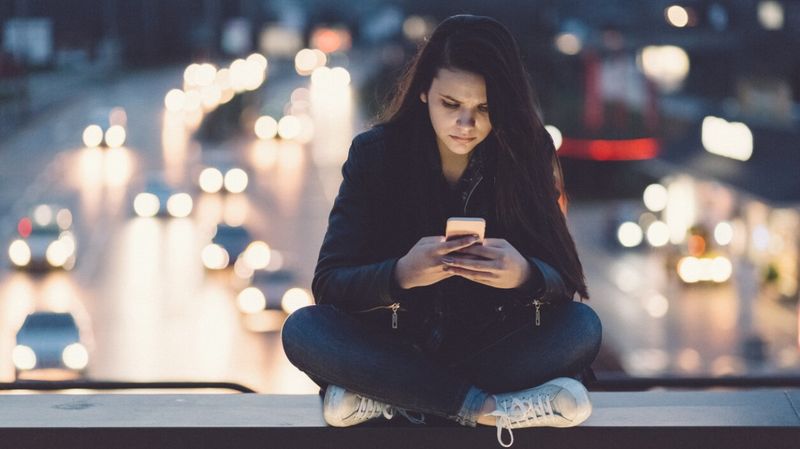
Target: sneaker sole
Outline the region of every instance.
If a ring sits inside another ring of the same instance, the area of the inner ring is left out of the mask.
[[[571,378],[561,377],[548,382],[548,384],[554,384],[570,392],[576,400],[576,407],[583,412],[579,413],[571,422],[560,425],[552,425],[552,427],[573,427],[579,425],[589,418],[592,412],[592,405],[588,395],[588,392],[583,384],[576,380]]]
[[[348,427],[349,425],[345,424],[338,420],[333,420],[328,417],[327,411],[331,406],[331,404],[336,402],[340,400],[340,396],[344,393],[344,389],[330,385],[327,389],[323,401],[323,417],[326,423],[331,426],[336,427]]]

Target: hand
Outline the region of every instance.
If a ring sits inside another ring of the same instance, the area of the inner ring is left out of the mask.
[[[476,259],[455,254],[449,254],[443,258],[444,264],[448,267],[448,271],[457,275],[476,282],[494,287],[507,289],[516,288],[524,284],[530,276],[531,270],[530,263],[505,239],[486,238],[482,244],[471,246],[458,250],[462,253],[481,257]]]
[[[395,276],[401,288],[406,289],[430,285],[457,274],[447,270],[442,261],[442,257],[454,251],[458,251],[473,244],[478,240],[476,236],[468,236],[448,241],[442,236],[434,236],[421,238],[409,251],[406,255],[398,260],[395,270]]]

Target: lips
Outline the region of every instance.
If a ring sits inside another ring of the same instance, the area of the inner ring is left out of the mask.
[[[473,141],[477,138],[473,137],[460,137],[452,135],[448,136],[450,137],[457,142],[468,143]]]

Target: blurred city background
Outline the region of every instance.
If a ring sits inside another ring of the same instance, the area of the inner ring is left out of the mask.
[[[800,265],[800,0],[607,0],[407,1],[259,0],[139,0],[0,0],[0,381],[86,379],[125,381],[234,382],[264,393],[316,393],[316,386],[287,362],[280,345],[280,327],[289,312],[312,302],[309,286],[351,137],[371,126],[402,67],[439,21],[457,12],[491,15],[509,27],[518,39],[549,130],[558,147],[570,198],[568,219],[585,267],[593,306],[604,323],[604,344],[595,366],[596,374],[670,378],[782,376],[800,375],[798,296]]]

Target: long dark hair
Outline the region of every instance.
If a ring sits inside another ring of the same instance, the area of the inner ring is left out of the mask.
[[[480,16],[458,15],[444,20],[421,47],[399,80],[390,103],[378,119],[387,126],[430,126],[429,120],[420,122],[419,117],[428,117],[427,105],[420,101],[420,93],[427,93],[439,69],[455,69],[482,75],[486,83],[489,112],[492,130],[488,137],[496,148],[496,211],[501,224],[510,234],[509,240],[530,245],[539,252],[538,256],[556,268],[564,278],[566,283],[583,298],[588,298],[583,270],[560,203],[564,196],[561,170],[552,140],[537,112],[533,91],[517,45],[509,30],[494,19]]]

